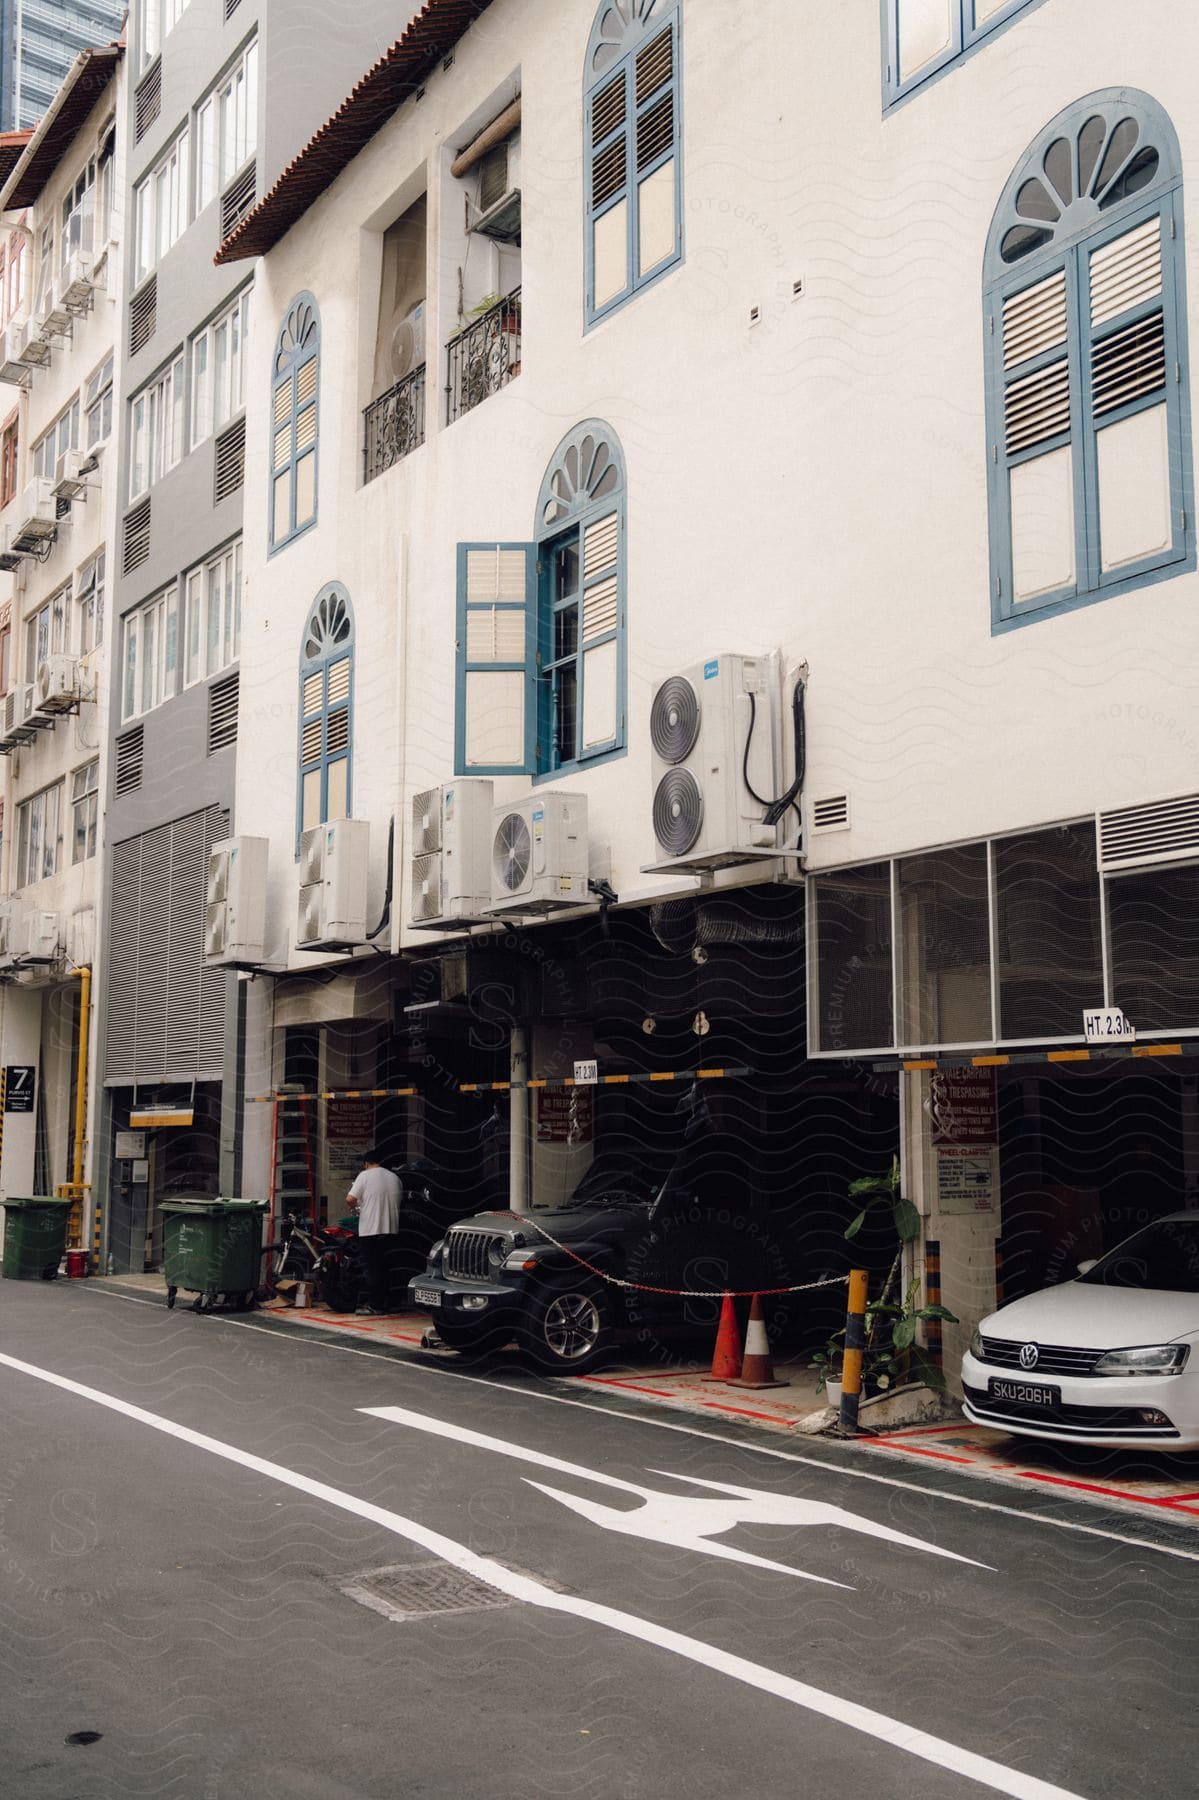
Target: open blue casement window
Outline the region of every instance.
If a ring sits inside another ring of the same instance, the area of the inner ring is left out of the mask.
[[[682,260],[681,166],[680,11],[676,0],[601,0],[588,44],[584,75],[586,320],[589,325]]]
[[[999,630],[1156,580],[1194,564],[1185,319],[1181,170],[1175,134],[1165,113],[1145,95],[1124,89],[1090,95],[1061,114],[1038,138],[1005,187],[989,236],[985,273],[984,328],[988,359],[988,461],[993,621]]]
[[[1041,0],[883,0],[884,99],[889,104],[936,75],[1021,12],[1039,4]]]
[[[549,774],[576,768],[623,750],[626,745],[626,628],[625,481],[623,455],[614,432],[600,420],[578,425],[558,447],[541,486],[534,543],[471,543],[458,546],[457,693],[455,767],[457,774]]]
[[[319,389],[320,320],[316,302],[310,293],[302,293],[291,302],[277,339],[272,374],[272,427],[270,528],[271,550],[276,550],[316,522]]]
[[[300,718],[297,817],[297,851],[300,833],[325,822],[350,817],[352,801],[352,731],[354,622],[350,597],[342,584],[333,581],[321,589],[310,612],[302,639],[299,712]]]

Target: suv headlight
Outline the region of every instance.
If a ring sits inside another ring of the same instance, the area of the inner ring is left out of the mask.
[[[1175,1375],[1185,1366],[1189,1353],[1189,1346],[1185,1344],[1164,1344],[1153,1346],[1133,1347],[1114,1350],[1101,1357],[1092,1371],[1096,1376]]]
[[[506,1270],[519,1270],[530,1271],[537,1266],[536,1257],[528,1248],[520,1248],[512,1251],[505,1257],[502,1267]]]

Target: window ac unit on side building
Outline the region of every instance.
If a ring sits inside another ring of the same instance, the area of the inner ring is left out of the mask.
[[[208,861],[205,923],[205,960],[208,965],[247,966],[256,967],[265,961],[266,900],[269,839],[241,836],[222,840],[211,847]]]
[[[491,823],[491,896],[489,914],[542,913],[585,904],[589,901],[588,810],[586,795],[544,791],[514,804],[493,807]]]
[[[0,383],[23,387],[30,385],[32,381],[32,365],[24,359],[22,354],[25,342],[25,321],[19,321],[10,325],[0,338]]]
[[[96,459],[77,449],[66,449],[57,458],[55,478],[51,490],[53,497],[57,500],[75,500],[86,496],[87,486],[86,476],[96,469]]]
[[[345,819],[314,827],[301,835],[300,878],[296,947],[302,949],[340,948],[365,943],[368,875],[369,821]]]
[[[59,307],[68,314],[75,314],[87,311],[92,303],[94,288],[93,266],[89,258],[77,254],[68,258],[59,283],[57,298]]]
[[[18,940],[20,953],[19,960],[23,963],[52,963],[60,957],[60,914],[55,911],[36,910],[28,913]]]
[[[9,970],[14,964],[19,943],[20,921],[22,910],[20,903],[12,900],[0,900],[0,971]]]
[[[482,779],[463,779],[417,794],[413,799],[411,841],[411,925],[424,929],[470,924],[486,918],[491,895],[490,865],[493,782]]]
[[[44,545],[53,541],[58,530],[56,505],[49,478],[36,477],[28,483],[15,504],[10,543],[13,550],[34,554]]]
[[[768,857],[779,849],[779,828],[764,821],[765,806],[753,797],[756,793],[769,802],[780,790],[775,664],[771,658],[721,654],[665,680],[656,691],[649,716],[653,758],[653,830],[660,858],[654,871],[729,866]]]
[[[75,658],[61,653],[53,653],[39,665],[35,685],[35,711],[54,716],[76,710],[82,698],[79,663]]]

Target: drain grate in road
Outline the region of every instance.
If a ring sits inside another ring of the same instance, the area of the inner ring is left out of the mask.
[[[361,1574],[342,1586],[341,1591],[348,1597],[392,1619],[405,1620],[511,1606],[517,1603],[513,1598],[445,1562],[425,1562],[395,1565]]]

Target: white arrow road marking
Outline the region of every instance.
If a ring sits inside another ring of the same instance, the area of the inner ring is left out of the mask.
[[[1078,1794],[1006,1766],[870,1709],[637,1616],[574,1596],[557,1593],[408,1518],[58,1374],[0,1352],[0,1364],[89,1401],[168,1436],[333,1506],[397,1535],[518,1600],[587,1621],[669,1653],[861,1733],[1016,1800],[1084,1800]]]
[[[643,1502],[637,1509],[622,1509],[580,1499],[537,1482],[527,1483],[605,1529],[832,1586],[845,1585],[736,1548],[707,1541],[744,1523],[791,1526],[830,1524],[905,1547],[992,1571],[989,1567],[920,1539],[903,1534],[833,1505],[656,1471],[667,1479],[683,1481],[727,1497],[721,1499],[665,1493],[400,1407],[362,1408],[365,1413],[405,1426],[630,1494]]]

